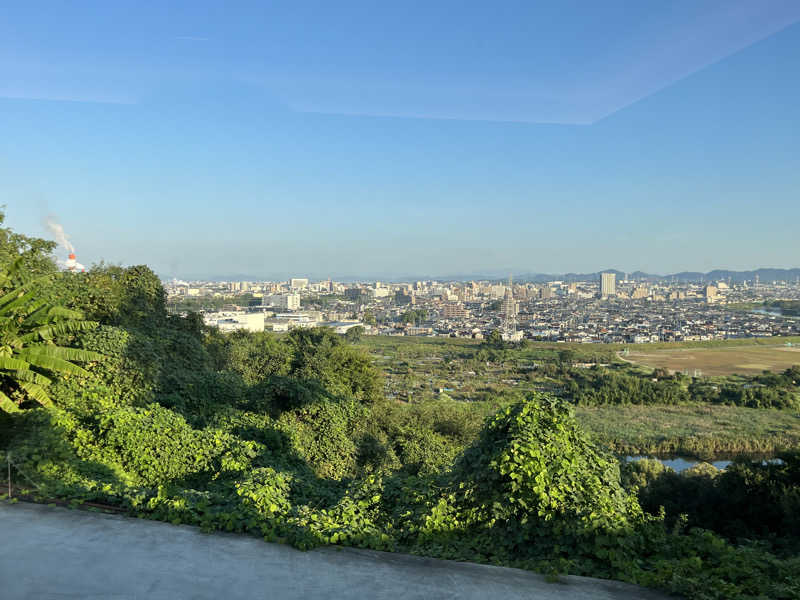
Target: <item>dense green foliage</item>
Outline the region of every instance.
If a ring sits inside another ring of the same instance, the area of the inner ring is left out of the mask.
[[[507,563],[561,559],[592,564],[598,559],[623,560],[624,541],[634,524],[642,522],[640,509],[633,497],[626,495],[620,486],[617,462],[594,446],[582,433],[567,405],[553,398],[527,398],[500,411],[488,420],[477,441],[460,456],[454,467],[440,478],[434,495],[426,497],[423,504],[412,508],[406,515],[414,520],[423,517],[421,527],[412,529],[415,547],[436,546],[445,555],[460,559],[468,549],[477,557],[489,553]],[[592,565],[600,569],[609,568],[605,560],[601,560],[602,565]],[[593,568],[581,565],[591,573]]]
[[[56,267],[49,255],[56,247],[55,242],[27,236],[13,231],[9,228],[0,227],[0,265],[5,268],[9,267],[17,261],[21,261],[21,269],[28,277],[33,278],[44,275],[49,275],[55,273]],[[0,207],[0,226],[5,222],[5,212]]]
[[[43,406],[50,406],[52,401],[48,391],[54,373],[80,375],[87,374],[75,361],[90,361],[102,358],[99,354],[57,344],[56,338],[93,328],[98,324],[81,319],[83,314],[49,303],[42,289],[53,275],[47,274],[36,277],[23,270],[24,256],[18,256],[10,266],[0,267],[0,411],[14,412],[27,403],[35,402]]]
[[[625,466],[625,478],[631,488],[636,489],[643,509],[656,515],[664,506],[668,525],[685,519],[689,526],[701,526],[714,531],[733,541],[748,539],[779,540],[781,545],[797,552],[800,538],[800,453],[794,451],[780,454],[777,460],[759,462],[739,459],[722,472],[707,463],[702,463],[682,473],[676,473],[655,460],[644,460],[630,463]]]
[[[770,373],[750,378],[744,382],[720,382],[696,378],[692,380],[679,374],[669,375],[663,370],[658,370],[651,376],[623,372],[600,367],[588,369],[559,369],[560,381],[564,382],[566,395],[577,405],[594,406],[609,404],[656,404],[675,405],[693,402],[700,402],[757,408],[783,408],[800,409],[800,378],[797,374],[800,367],[793,367],[781,375]]]
[[[327,329],[298,329],[285,336],[245,333],[222,335],[195,317],[170,316],[159,281],[147,267],[99,267],[84,274],[57,275],[47,297],[101,324],[93,330],[63,331],[58,340],[62,347],[101,354],[82,371],[59,376],[50,387],[54,406],[0,414],[0,452],[13,458],[15,482],[32,486],[34,498],[105,502],[138,516],[252,534],[306,548],[322,544],[340,544],[563,573],[615,578],[674,591],[691,598],[797,598],[800,594],[799,564],[790,538],[797,534],[798,461],[789,456],[776,468],[743,463],[695,488],[656,473],[626,467],[621,478],[618,460],[582,431],[569,398],[525,389],[486,394],[470,403],[453,400],[444,393],[411,404],[386,400],[381,375],[363,350]],[[534,361],[569,375],[590,402],[595,384],[612,390],[630,383],[609,382],[603,372],[572,367],[573,362],[608,357],[598,348],[559,357],[561,347],[460,346],[438,368],[493,368],[485,362],[520,359],[511,369],[528,374]],[[654,388],[642,377],[626,394],[662,397],[684,381],[672,380]],[[714,500],[717,512],[742,510],[738,523],[727,522],[692,501],[692,493]],[[789,386],[793,371],[753,382],[766,388]]]
[[[424,309],[410,309],[400,314],[400,322],[404,323],[408,323],[418,325],[427,317],[427,311]]]

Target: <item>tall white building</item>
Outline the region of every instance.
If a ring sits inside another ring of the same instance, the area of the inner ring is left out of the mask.
[[[262,298],[262,306],[270,306],[280,308],[286,310],[298,310],[300,307],[300,296],[297,294],[271,294],[269,295],[265,294]]]
[[[304,289],[308,287],[309,282],[309,278],[292,278],[290,281],[290,286],[292,290]]]
[[[616,273],[601,273],[601,297],[605,298],[617,295],[616,294]]]
[[[490,286],[489,290],[491,298],[495,299],[499,299],[504,298],[506,290],[505,286],[501,284],[495,285]]]

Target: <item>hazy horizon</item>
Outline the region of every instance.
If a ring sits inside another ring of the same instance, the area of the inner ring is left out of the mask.
[[[164,280],[174,279],[188,281],[287,281],[292,278],[307,278],[311,281],[323,281],[328,279],[345,282],[372,281],[401,282],[410,282],[422,280],[454,281],[481,280],[505,280],[511,275],[515,281],[536,278],[570,276],[595,276],[602,272],[616,272],[631,276],[642,273],[650,277],[668,277],[681,274],[706,274],[718,271],[726,272],[745,273],[767,270],[779,270],[793,272],[793,277],[800,277],[800,267],[781,268],[777,267],[759,267],[759,268],[739,270],[723,269],[714,269],[703,271],[687,269],[670,273],[658,273],[643,271],[626,271],[614,268],[562,273],[552,272],[518,272],[501,270],[467,273],[445,273],[435,274],[431,273],[403,274],[398,275],[373,273],[369,274],[354,274],[334,273],[326,274],[287,272],[279,272],[263,274],[229,272],[203,276],[192,274],[179,275],[164,273],[156,273]]]

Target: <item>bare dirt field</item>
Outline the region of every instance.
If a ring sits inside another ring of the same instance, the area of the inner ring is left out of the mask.
[[[689,375],[694,375],[697,369],[703,375],[755,374],[765,370],[780,371],[800,363],[800,347],[774,346],[736,346],[732,347],[672,349],[656,349],[649,351],[630,351],[626,356],[621,356],[624,360],[654,368],[662,367],[675,371],[687,371]]]

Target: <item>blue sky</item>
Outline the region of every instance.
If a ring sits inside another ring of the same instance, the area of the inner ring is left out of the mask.
[[[800,3],[793,0],[651,1],[601,2],[252,2],[127,2],[15,3],[0,21],[0,203],[6,206],[8,224],[21,231],[46,236],[43,219],[54,214],[70,236],[82,262],[147,263],[164,276],[252,275],[369,276],[435,275],[498,272],[585,272],[608,268],[654,272],[800,266]]]

